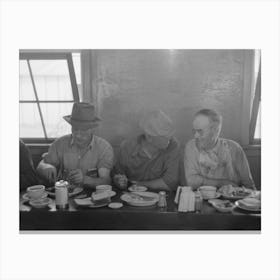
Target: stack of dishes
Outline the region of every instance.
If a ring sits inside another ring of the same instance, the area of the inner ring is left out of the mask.
[[[261,211],[261,201],[255,198],[248,197],[241,200],[236,201],[235,204],[237,207],[243,210],[257,212]]]
[[[35,185],[27,188],[27,192],[22,196],[23,200],[28,201],[31,206],[37,208],[43,208],[48,206],[52,201],[51,199],[47,197],[48,195],[45,190],[45,186],[43,185]]]

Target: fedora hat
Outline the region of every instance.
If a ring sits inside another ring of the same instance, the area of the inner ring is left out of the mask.
[[[79,103],[74,103],[72,109],[72,114],[63,117],[68,123],[75,127],[77,127],[85,129],[93,128],[98,126],[100,120],[96,115],[96,111],[94,105],[89,103],[81,102]]]

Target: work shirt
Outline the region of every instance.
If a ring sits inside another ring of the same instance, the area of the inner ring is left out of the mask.
[[[34,168],[31,154],[27,146],[20,140],[19,142],[20,144],[20,190],[24,190],[28,187],[30,186],[39,184],[39,180],[35,171]]]
[[[151,158],[149,156],[145,151],[142,146],[142,142],[144,139],[144,135],[141,135],[135,139],[125,140],[121,145],[118,159],[114,169],[114,174],[125,174],[129,180],[142,181],[148,181],[158,179],[163,179],[166,185],[173,189],[177,187],[178,181],[179,151],[179,145],[175,138],[171,138],[168,146],[165,150],[160,150],[158,154],[155,157]]]
[[[195,139],[190,140],[186,145],[185,149],[184,164],[186,180],[188,185],[193,186],[200,186],[204,183],[202,177],[206,177],[216,179],[225,179],[233,181],[238,185],[243,185],[250,188],[254,188],[254,183],[246,156],[241,146],[234,141],[226,139],[219,138],[214,148],[210,150],[199,150],[196,145]]]
[[[81,169],[85,176],[89,171],[93,169],[106,168],[111,170],[113,165],[113,150],[111,145],[105,140],[97,136],[93,136],[92,140],[86,149],[82,154],[73,141],[72,134],[66,135],[56,140],[50,147],[48,152],[44,158],[45,163],[51,164],[57,168],[58,172],[58,177],[62,177],[62,171],[69,171],[73,169]]]

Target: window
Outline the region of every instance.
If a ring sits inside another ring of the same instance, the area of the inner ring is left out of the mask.
[[[255,50],[254,61],[254,67],[253,84],[252,89],[253,87],[253,93],[251,103],[251,109],[250,130],[249,136],[250,138],[250,144],[259,144],[261,140],[261,54],[260,50]]]
[[[63,116],[71,114],[72,104],[79,101],[79,93],[81,90],[81,76],[80,53],[31,53],[27,52],[25,53],[20,53],[20,63],[19,67],[20,79],[19,83],[20,87],[20,137],[28,141],[32,140],[51,141],[55,138],[70,133],[70,127],[68,123],[64,121]]]

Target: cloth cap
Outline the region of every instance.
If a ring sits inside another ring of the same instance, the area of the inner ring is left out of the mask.
[[[171,120],[165,113],[160,110],[156,110],[148,113],[141,119],[139,124],[143,131],[149,135],[154,136],[163,136],[170,137],[174,134],[175,130],[175,129]]]
[[[83,102],[79,102],[81,103],[74,103],[73,106],[72,110],[72,114],[63,117],[68,123],[75,127],[86,129],[92,128],[98,126],[100,120],[96,115],[96,111],[94,105],[89,103]]]

